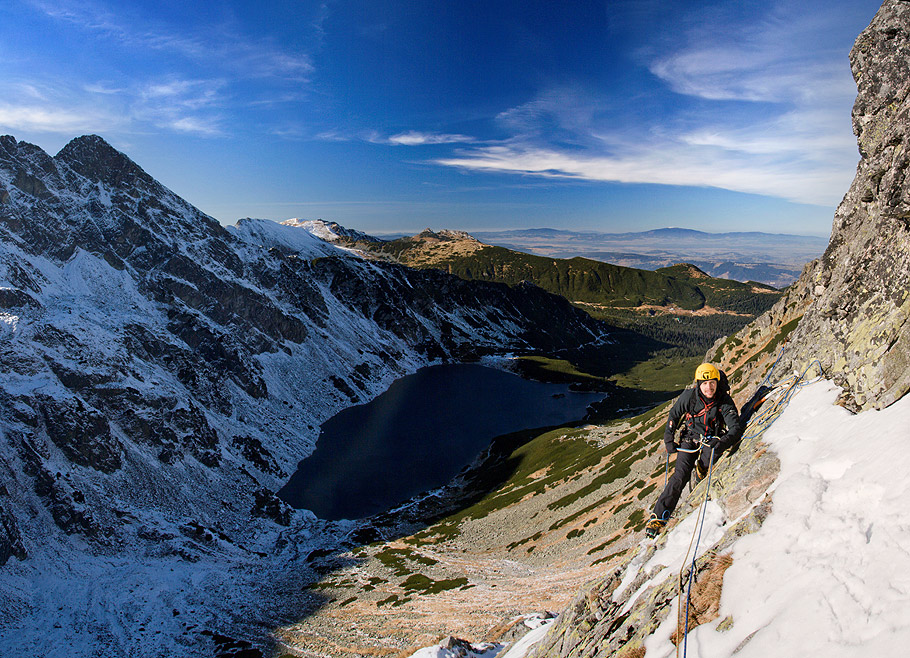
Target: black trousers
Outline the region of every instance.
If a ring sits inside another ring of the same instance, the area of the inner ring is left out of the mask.
[[[700,460],[703,467],[707,470],[711,463],[711,449],[703,446],[700,451],[691,453],[679,451],[676,454],[676,459],[674,471],[658,500],[654,509],[654,513],[657,517],[665,520],[669,518],[676,506],[685,486],[689,481],[696,462]],[[685,450],[691,450],[697,448],[698,444],[687,441],[683,441],[679,447]],[[718,459],[722,450],[718,448],[714,450],[714,462]]]

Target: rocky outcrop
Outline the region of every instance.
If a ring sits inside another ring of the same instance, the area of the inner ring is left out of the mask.
[[[910,3],[902,0],[886,1],[868,27],[857,39],[850,56],[858,93],[852,114],[861,158],[855,179],[835,213],[831,239],[825,255],[805,266],[802,274],[773,308],[737,333],[717,342],[707,353],[706,359],[721,364],[730,375],[734,390],[745,396],[777,362],[776,378],[810,369],[815,374],[823,374],[845,389],[841,404],[853,410],[887,407],[910,389],[910,152]]]
[[[806,269],[798,285],[813,297],[792,336],[781,365],[796,370],[818,358],[826,374],[846,390],[844,404],[852,409],[885,408],[910,390],[910,175],[910,4],[904,0],[886,0],[868,27],[859,36],[849,56],[858,91],[853,110],[853,125],[861,156],[854,181],[836,211],[829,247],[817,265]]]
[[[719,365],[729,377],[733,396],[738,405],[744,404],[764,378],[771,377],[779,381],[784,370],[780,364],[790,347],[789,341],[814,298],[811,282],[821,262],[815,260],[806,265],[800,279],[786,290],[772,308],[736,333],[718,340],[706,353],[705,360]]]
[[[24,560],[27,556],[15,518],[0,505],[0,567],[2,567],[10,558],[14,556],[20,560]],[[4,489],[1,493],[6,493]]]

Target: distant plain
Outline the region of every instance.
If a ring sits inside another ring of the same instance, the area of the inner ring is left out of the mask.
[[[580,256],[623,266],[651,270],[683,262],[694,264],[710,276],[745,281],[754,281],[781,288],[795,281],[806,263],[822,255],[828,243],[827,238],[814,236],[745,232],[709,233],[687,229],[671,228],[641,232],[619,233],[581,232],[543,228],[539,229],[471,232],[473,236],[485,243],[537,255],[561,258]]]

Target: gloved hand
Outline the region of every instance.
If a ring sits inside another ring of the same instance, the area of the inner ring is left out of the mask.
[[[666,450],[668,454],[672,454],[677,452],[677,446],[675,442],[666,442],[665,445]]]
[[[707,447],[716,451],[720,445],[720,437],[710,436],[705,438],[704,443]]]

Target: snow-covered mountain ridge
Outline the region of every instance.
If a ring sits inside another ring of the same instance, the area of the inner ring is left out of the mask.
[[[249,219],[227,229],[160,185],[131,160],[94,135],[75,139],[55,156],[8,136],[0,138],[0,459],[0,599],[8,614],[0,626],[2,654],[21,655],[67,646],[67,655],[172,655],[177,644],[189,656],[201,640],[200,631],[273,623],[288,611],[286,599],[262,578],[324,526],[306,514],[291,511],[272,495],[314,443],[321,422],[345,406],[374,397],[393,380],[426,364],[505,349],[553,349],[599,339],[606,327],[538,288],[467,283],[446,275],[365,261],[296,227]],[[131,587],[134,595],[120,600],[119,588]]]
[[[329,222],[321,219],[311,220],[302,220],[298,218],[294,218],[281,222],[282,225],[291,226],[302,228],[317,237],[328,242],[333,242],[341,240],[375,242],[381,242],[382,240],[365,233],[344,227],[336,222]]]

